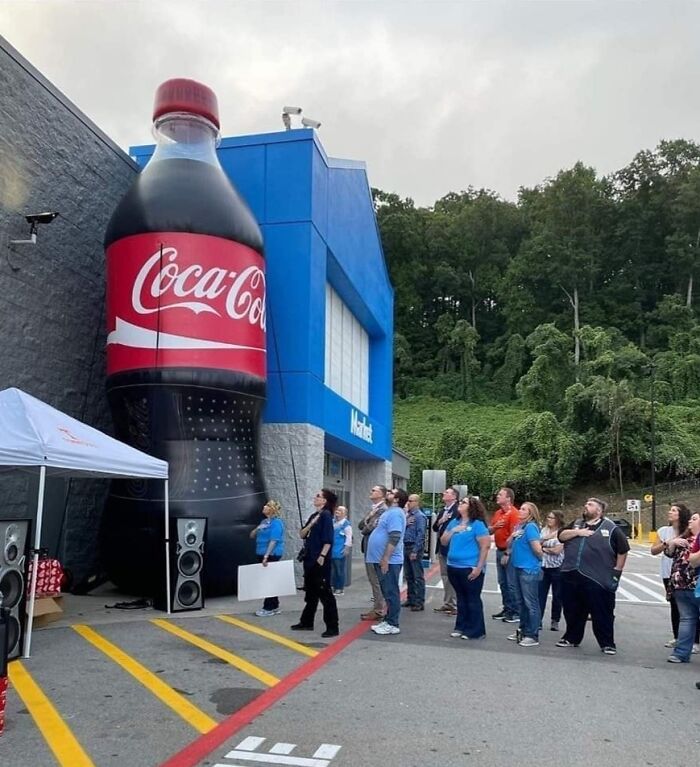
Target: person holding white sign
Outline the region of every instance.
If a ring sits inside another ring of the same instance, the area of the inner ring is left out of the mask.
[[[260,563],[265,567],[271,562],[279,561],[284,553],[284,521],[280,518],[281,508],[280,502],[269,500],[263,508],[262,512],[264,517],[263,521],[251,531],[250,537],[256,539],[256,554]],[[265,597],[262,608],[254,613],[259,617],[269,617],[280,613],[278,596]]]

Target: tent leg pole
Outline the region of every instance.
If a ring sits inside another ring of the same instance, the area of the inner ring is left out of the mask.
[[[169,539],[169,482],[166,478],[164,482],[165,496],[164,500],[165,544],[165,567],[166,589],[166,606],[167,614],[171,614],[171,580],[170,576]]]
[[[36,588],[38,573],[38,564],[41,535],[45,486],[46,466],[41,466],[40,473],[37,506],[36,524],[34,540],[34,549],[32,574],[29,605],[23,655],[25,659],[30,657],[31,641],[36,593]]]

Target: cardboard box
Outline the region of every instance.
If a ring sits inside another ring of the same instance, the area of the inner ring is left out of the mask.
[[[53,622],[59,620],[63,614],[63,609],[62,605],[63,597],[60,596],[56,597],[44,597],[35,599],[33,627],[36,629],[42,628]]]

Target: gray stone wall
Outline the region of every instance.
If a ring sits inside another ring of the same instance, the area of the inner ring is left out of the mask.
[[[288,556],[296,554],[300,547],[299,532],[300,528],[299,507],[304,522],[313,510],[312,502],[314,494],[322,487],[324,458],[324,431],[310,424],[286,424],[272,423],[262,425],[260,447],[263,473],[269,497],[282,503],[282,515],[286,524],[286,552]],[[294,478],[295,472],[300,505],[297,501]]]
[[[138,168],[130,159],[1,37],[0,42],[0,350],[0,389],[16,386],[74,417],[109,433],[112,427],[104,391],[104,265],[102,237],[113,208],[129,186]],[[71,480],[49,494],[46,510],[55,531],[49,544],[79,580],[96,567],[97,532],[108,481]],[[0,475],[0,518],[33,516],[35,506],[34,481],[22,476]],[[53,223],[40,226],[36,245],[8,245],[11,239],[27,239],[29,231],[24,214],[55,210],[61,214]]]

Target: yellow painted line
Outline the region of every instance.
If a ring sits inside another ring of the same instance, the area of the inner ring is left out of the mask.
[[[318,655],[318,651],[280,635],[244,621],[240,619],[225,615],[215,616],[220,620],[240,628],[278,643],[309,657],[314,657]]]
[[[217,722],[191,703],[187,699],[161,680],[161,679],[123,651],[86,625],[76,624],[71,627],[86,640],[117,664],[145,687],[163,703],[171,709],[199,732],[203,734],[209,732],[217,726]]]
[[[20,661],[14,661],[8,665],[9,680],[33,718],[41,733],[59,764],[63,767],[94,767],[94,765],[52,704],[24,667]]]
[[[151,619],[152,623],[214,656],[219,658],[268,686],[275,686],[280,680],[276,677],[251,663],[205,640],[200,637],[185,630],[174,624],[162,619]]]

